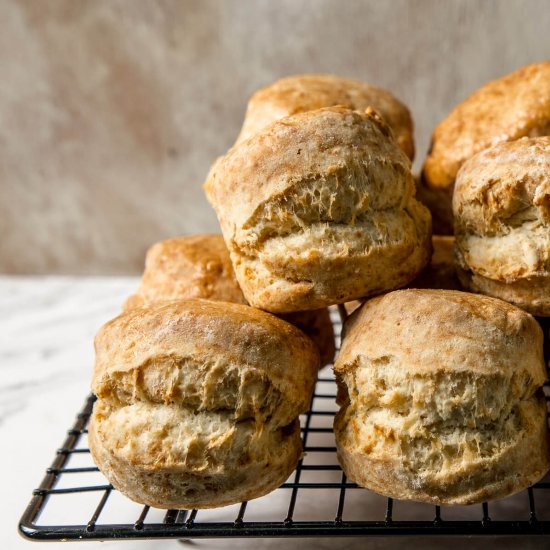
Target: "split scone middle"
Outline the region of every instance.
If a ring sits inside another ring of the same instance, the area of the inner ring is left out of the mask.
[[[546,379],[541,328],[531,315],[501,300],[452,290],[426,290],[410,289],[390,293],[367,302],[346,321],[341,352],[335,363],[341,409],[336,415],[334,427],[339,461],[349,479],[380,494],[398,499],[408,499],[436,504],[470,504],[503,497],[524,489],[544,476],[550,466],[546,405],[541,387]]]
[[[103,326],[96,337],[96,362],[92,386],[97,397],[89,427],[89,444],[94,461],[113,486],[136,502],[166,509],[213,508],[256,498],[275,489],[289,477],[302,454],[299,415],[308,409],[319,365],[318,353],[311,341],[301,331],[269,314],[241,305],[203,300],[190,300],[128,311]]]
[[[306,112],[281,119],[234,147],[213,165],[205,185],[206,193],[218,216],[239,284],[250,305],[275,313],[315,309],[372,295],[403,286],[412,280],[428,262],[431,251],[431,219],[428,210],[415,199],[415,187],[409,160],[396,143],[390,129],[372,109],[359,113],[340,106]]]

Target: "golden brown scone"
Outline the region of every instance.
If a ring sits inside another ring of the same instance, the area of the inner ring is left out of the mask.
[[[550,317],[550,137],[525,138],[509,143],[501,143],[478,154],[464,164],[458,174],[453,205],[455,216],[456,256],[458,273],[464,288],[504,299],[536,315]]]
[[[209,200],[216,210],[240,287],[250,305],[276,313],[316,309],[397,288],[410,282],[427,263],[431,251],[429,211],[414,198],[415,188],[409,160],[390,137],[391,130],[371,108],[361,114],[340,106],[290,116],[274,123],[251,138],[236,146],[214,164],[205,186]]]
[[[246,301],[238,285],[225,244],[220,234],[200,234],[163,240],[155,244],[147,251],[144,274],[140,286],[135,295],[130,296],[124,305],[124,310],[164,301],[198,298],[221,300],[236,303],[246,304]]]
[[[92,386],[97,397],[89,429],[90,449],[95,462],[113,486],[137,502],[161,508],[212,508],[259,497],[278,487],[293,471],[302,453],[298,415],[308,408],[318,368],[318,354],[311,341],[301,331],[273,316],[243,305],[201,300],[187,300],[128,311],[103,326],[96,337],[96,363]]]
[[[437,504],[470,504],[503,497],[526,488],[544,476],[550,466],[545,400],[540,389],[546,378],[542,346],[542,331],[532,316],[501,300],[457,291],[409,289],[390,293],[367,302],[346,323],[342,348],[334,369],[341,388],[340,401],[342,407],[334,421],[339,460],[349,479],[383,495],[399,499],[408,499]]]
[[[259,90],[250,98],[244,122],[237,143],[244,141],[277,120],[298,113],[339,105],[355,110],[364,111],[370,106],[378,112],[392,129],[396,140],[407,156],[412,160],[414,155],[413,122],[408,108],[385,89],[358,81],[327,74],[305,74],[283,78]]]
[[[221,234],[207,234],[177,237],[157,243],[148,250],[143,278],[136,294],[129,297],[124,306],[124,310],[167,301],[194,298],[200,298],[245,304],[247,303],[235,277],[227,248]],[[321,358],[321,366],[332,363],[335,352],[334,332],[328,309],[323,309],[278,315],[283,319],[297,327],[313,340],[319,350]]]
[[[512,141],[525,136],[532,137],[550,135],[550,61],[525,66],[499,79],[487,83],[454,108],[451,112],[436,128],[433,133],[431,149],[424,165],[422,177],[423,185],[419,187],[419,199],[425,201],[434,215],[434,233],[439,232],[439,217],[447,230],[452,229],[452,218],[451,201],[455,179],[459,169],[465,161],[482,150],[503,141]]]
[[[432,243],[433,253],[430,262],[424,271],[407,286],[411,288],[442,289],[455,290],[462,290],[456,271],[454,257],[454,237],[449,236],[435,235],[432,238]]]

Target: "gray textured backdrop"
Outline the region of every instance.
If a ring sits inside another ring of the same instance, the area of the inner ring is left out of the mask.
[[[159,239],[185,233],[217,230],[217,222],[202,193],[201,186],[213,158],[226,150],[237,135],[247,98],[254,90],[284,75],[303,72],[329,72],[357,78],[389,88],[411,108],[416,124],[417,168],[425,155],[431,129],[455,103],[484,82],[532,61],[550,58],[550,3],[546,0],[428,0],[358,1],[312,0],[154,1],[0,0],[0,271],[16,273],[128,273],[140,271],[146,246]]]

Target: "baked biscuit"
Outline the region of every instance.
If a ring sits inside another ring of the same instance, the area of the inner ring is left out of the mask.
[[[429,211],[414,198],[415,188],[409,160],[391,138],[391,130],[371,108],[361,114],[340,106],[297,114],[280,120],[233,148],[213,165],[205,185],[209,200],[216,210],[239,284],[248,302],[253,306],[276,313],[315,309],[379,293],[405,285],[413,279],[427,263],[431,252]]]
[[[409,499],[436,504],[470,504],[503,497],[524,489],[544,476],[550,466],[545,400],[541,388],[546,378],[542,332],[537,322],[529,314],[501,300],[457,291],[409,289],[390,293],[367,302],[346,321],[341,352],[335,363],[341,407],[335,418],[335,431],[339,460],[349,479],[380,494],[399,499]]]
[[[453,202],[455,221],[457,271],[463,285],[467,289],[501,298],[538,316],[550,316],[550,137],[525,138],[509,143],[501,143],[478,154],[464,164],[458,174]]]
[[[283,78],[257,91],[249,100],[245,118],[237,143],[245,140],[279,119],[302,112],[340,105],[354,110],[363,111],[370,106],[378,112],[392,129],[396,140],[407,156],[412,160],[414,155],[413,122],[408,108],[385,89],[358,81],[327,74],[305,74]]]
[[[139,287],[136,293],[128,298],[124,305],[124,310],[145,306],[163,301],[199,298],[225,301],[235,303],[246,304],[246,301],[237,283],[227,249],[220,234],[200,234],[163,240],[151,246],[147,252],[144,273]]]
[[[419,198],[429,206],[434,216],[434,233],[452,230],[452,214],[451,203],[454,184],[457,173],[462,164],[477,153],[500,142],[517,140],[522,137],[533,137],[550,135],[550,60],[542,63],[527,65],[499,79],[487,83],[454,108],[451,113],[434,129],[430,151],[423,168],[422,184],[419,188]]]
[[[97,397],[89,427],[89,444],[94,461],[113,486],[137,502],[160,508],[212,508],[259,497],[278,487],[293,471],[302,453],[298,415],[308,409],[319,363],[318,354],[310,339],[297,329],[273,316],[243,305],[201,300],[188,300],[128,311],[103,326],[95,339],[96,361],[92,387]]]
[[[137,293],[129,297],[124,306],[124,310],[172,300],[199,298],[246,304],[245,299],[235,277],[227,248],[221,235],[217,234],[206,234],[173,238],[156,243],[147,252],[145,271]],[[324,308],[317,310],[283,314],[278,316],[297,327],[313,340],[319,350],[321,358],[321,366],[332,363],[335,351],[334,332],[328,309]]]

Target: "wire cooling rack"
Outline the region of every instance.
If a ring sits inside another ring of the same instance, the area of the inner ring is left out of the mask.
[[[524,491],[505,499],[479,505],[443,507],[400,501],[383,497],[349,482],[337,462],[332,427],[333,417],[337,408],[335,402],[336,389],[331,368],[321,370],[309,412],[301,417],[302,433],[305,455],[290,478],[279,489],[264,497],[240,504],[212,510],[161,510],[139,505],[126,498],[109,484],[94,465],[87,447],[87,425],[95,397],[89,397],[33,496],[21,519],[19,528],[22,535],[33,540],[90,540],[156,538],[287,537],[396,535],[550,535],[550,476]],[[336,335],[340,335],[341,321],[337,309],[331,311]],[[549,359],[548,320],[544,322],[545,338],[545,357]],[[544,387],[548,404],[550,397],[550,387]],[[340,316],[346,316],[341,307]]]

